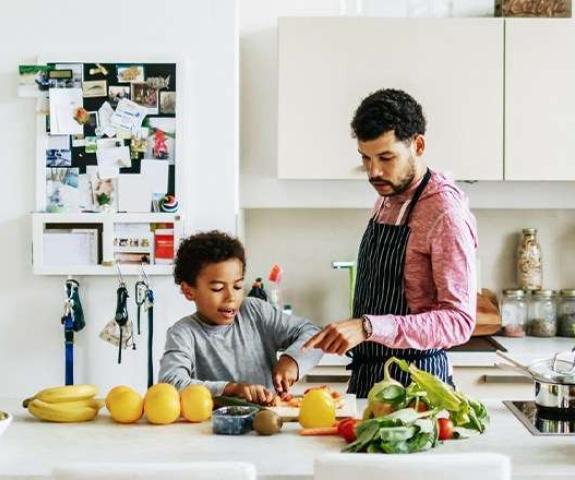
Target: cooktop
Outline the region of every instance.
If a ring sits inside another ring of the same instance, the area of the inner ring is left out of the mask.
[[[494,337],[488,336],[476,336],[471,338],[465,344],[450,348],[448,351],[451,352],[495,352],[496,350],[500,350],[506,353],[507,349],[493,338]]]
[[[534,401],[503,401],[504,404],[527,429],[532,435],[541,436],[575,436],[575,419],[552,419],[542,417],[538,412],[536,405]]]

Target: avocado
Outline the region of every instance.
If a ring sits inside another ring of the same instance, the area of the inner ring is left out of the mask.
[[[279,416],[274,412],[270,410],[264,409],[259,412],[254,416],[253,423],[253,428],[258,434],[263,435],[271,435],[279,432],[283,426],[283,422],[280,416]]]

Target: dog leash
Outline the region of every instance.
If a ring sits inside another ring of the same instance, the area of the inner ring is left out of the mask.
[[[61,323],[64,327],[65,349],[65,385],[73,385],[74,381],[74,373],[73,369],[74,357],[74,333],[82,330],[85,326],[85,321],[82,307],[79,295],[79,282],[69,277],[65,282],[66,298],[64,308],[64,314],[61,319]]]

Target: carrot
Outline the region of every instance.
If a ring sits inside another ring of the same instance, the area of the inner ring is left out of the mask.
[[[319,436],[338,435],[338,430],[336,425],[332,427],[306,428],[301,429],[299,433],[302,436]]]

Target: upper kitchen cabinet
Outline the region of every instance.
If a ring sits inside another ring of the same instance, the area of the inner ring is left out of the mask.
[[[381,88],[399,88],[413,95],[423,106],[428,122],[426,159],[431,167],[451,174],[458,180],[501,180],[503,176],[503,43],[504,28],[502,19],[388,19],[368,17],[290,18],[279,19],[278,169],[280,179],[349,179],[364,178],[355,140],[351,136],[350,123],[356,107],[364,96]]]
[[[547,19],[515,19],[506,21],[506,37],[505,107],[506,111],[505,154],[505,180],[575,180],[575,163],[574,159],[575,145],[575,26],[571,20]]]

